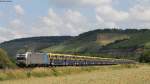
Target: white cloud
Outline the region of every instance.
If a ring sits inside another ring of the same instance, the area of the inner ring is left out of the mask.
[[[102,28],[100,29],[107,28],[117,28],[118,26],[115,22],[103,21],[98,15],[97,17],[97,21],[94,26],[96,27],[94,28]]]
[[[15,19],[11,21],[10,21],[7,27],[5,27],[6,31],[12,32],[10,33],[14,35],[13,36],[11,39],[18,38],[28,37],[35,36],[31,33],[29,32],[31,32],[29,27],[24,23],[25,22],[20,19]],[[10,34],[8,33],[7,33],[8,35]],[[34,32],[33,30],[32,32]]]
[[[14,8],[17,15],[24,15],[24,10],[21,5],[15,5]]]
[[[20,20],[19,19],[15,19],[11,21],[10,21],[9,25],[11,26],[9,27],[15,28],[19,28],[22,24]]]
[[[135,26],[137,28],[142,27],[140,28],[150,27],[150,0],[135,0],[135,4],[131,7],[125,10],[113,7],[114,1],[118,1],[117,5],[118,4],[124,4],[119,2],[123,1],[121,0],[53,0],[53,2],[58,5],[53,7],[55,7],[59,6],[63,7],[67,7],[65,9],[61,8],[62,9],[56,8],[54,11],[51,7],[48,11],[47,15],[45,16],[41,16],[37,21],[33,22],[33,25],[29,25],[28,22],[24,21],[24,20],[28,20],[26,19],[17,17],[13,20],[9,22],[8,26],[4,28],[0,28],[0,39],[2,40],[6,40],[10,39],[23,37],[40,36],[45,36],[50,35],[48,36],[69,35],[77,35],[83,32],[99,28],[105,28],[124,27],[128,28],[130,27],[134,28]],[[18,16],[24,16],[25,12],[21,5],[15,5],[14,8]],[[92,14],[87,15],[91,9]],[[0,14],[0,16],[4,14],[4,13]],[[60,11],[61,9],[61,12],[57,12]],[[85,8],[86,10],[83,9]]]
[[[45,24],[46,22],[46,25],[58,25],[62,24],[62,21],[60,16],[53,11],[53,9],[49,9],[48,14],[48,16],[44,16],[42,19]]]
[[[85,17],[83,15],[82,16],[80,12],[76,11],[68,10],[65,14],[64,16],[66,17],[64,18],[63,19],[67,18],[65,19],[69,21],[69,22],[76,23],[80,23],[81,21],[86,22],[82,20],[85,20]]]
[[[128,28],[149,28],[150,20],[150,0],[139,0],[135,0],[135,2],[136,4],[134,5],[126,11],[120,10],[118,10],[112,6],[112,4],[98,6],[94,9],[96,9],[96,18],[99,24],[101,24],[103,26],[105,25],[109,27],[118,27],[123,28],[121,27]],[[118,4],[120,4],[119,1]],[[137,3],[136,2],[137,1]]]
[[[131,19],[137,20],[140,21],[150,21],[150,6],[146,6],[140,5],[139,4],[130,9],[130,13],[129,11]]]
[[[97,6],[96,5],[95,12],[95,16],[97,21],[97,25],[101,27],[102,28],[115,28],[120,26],[118,24],[127,20],[128,20],[129,16],[129,13],[127,12],[115,9],[112,5],[112,3],[110,0],[109,4],[105,4]]]
[[[89,22],[87,18],[88,17],[83,16],[79,11],[75,11],[69,10],[63,15],[65,16],[61,19],[64,19],[65,23],[63,24],[68,24],[64,26],[67,26],[65,27],[71,30],[69,31],[71,31],[73,35],[77,35],[82,32],[89,30],[89,27],[88,27],[90,23]]]
[[[56,13],[51,9],[50,9],[48,13],[48,16],[46,16],[42,17],[42,22],[43,20],[42,25],[47,29],[44,29],[50,31],[46,33],[48,33],[54,35],[76,35],[82,32],[83,32],[83,28],[85,30],[84,28],[88,29],[87,28],[86,24],[87,22],[86,17],[83,16],[80,12],[71,10],[67,10],[65,13],[60,15]]]
[[[0,27],[0,42],[6,41],[11,39],[14,38],[14,34],[11,32],[9,28],[6,28]]]
[[[94,24],[89,21],[88,24],[90,23],[90,24],[94,26],[98,24],[99,26],[104,27],[118,27],[118,24],[121,22],[123,22],[129,19],[129,13],[126,11],[121,10],[117,10],[117,9],[113,7],[113,3],[114,3],[118,2],[119,5],[119,1],[120,0],[60,0],[62,1],[58,0],[53,1],[58,5],[64,7],[68,6],[67,7],[69,8],[75,6],[75,8],[78,7],[86,7],[91,8],[91,7],[95,9],[95,15],[97,22],[94,23],[96,24]]]
[[[96,9],[97,16],[100,15],[98,16],[104,19],[102,20],[108,21],[112,21],[117,22],[118,21],[122,21],[128,18],[128,13],[123,11],[118,11],[114,9],[110,6],[101,6],[97,8]]]
[[[140,28],[138,29],[142,28],[140,29],[145,28],[150,28],[150,24],[149,26],[150,22],[150,0],[136,0],[136,4],[132,6],[132,7],[128,9],[128,16],[129,14],[128,20],[127,18],[124,22],[120,22],[117,24],[121,27],[124,26],[122,27],[131,28]]]

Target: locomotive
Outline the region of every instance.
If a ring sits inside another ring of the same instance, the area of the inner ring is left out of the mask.
[[[20,66],[83,66],[98,65],[108,65],[123,64],[131,64],[136,63],[132,60],[122,59],[104,58],[97,57],[83,56],[74,55],[62,54],[46,53],[31,52],[27,52],[23,54],[18,54],[16,55],[17,65]]]

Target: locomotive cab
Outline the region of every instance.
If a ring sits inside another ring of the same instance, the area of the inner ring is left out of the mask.
[[[26,54],[18,54],[16,55],[17,65],[25,65],[26,63]]]
[[[25,66],[27,61],[27,57],[30,53],[31,52],[27,52],[23,54],[17,54],[16,57],[16,64],[19,66]]]
[[[17,64],[16,62],[17,65],[22,67],[27,66],[25,67],[32,66],[48,66],[50,62],[48,58],[48,55],[45,53],[39,53],[31,52],[27,52],[23,54],[17,54],[16,56]]]

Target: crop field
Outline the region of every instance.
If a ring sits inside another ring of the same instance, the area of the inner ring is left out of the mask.
[[[58,75],[60,74],[54,76],[40,77],[33,77],[22,79],[9,80],[1,81],[0,84],[44,84],[42,83],[47,84],[150,84],[150,66],[146,65],[141,65],[143,66],[135,67],[130,67],[128,66],[124,67],[112,66],[114,67],[106,66],[100,67],[99,69],[91,70],[87,70],[81,73],[80,74],[81,69],[79,70],[73,70],[77,72],[76,74],[70,74],[71,72],[67,75]]]

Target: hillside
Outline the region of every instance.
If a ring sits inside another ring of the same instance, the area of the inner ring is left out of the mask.
[[[150,38],[147,36],[150,36],[150,30],[146,29],[137,30],[135,29],[129,29],[125,30],[117,29],[106,29],[102,30],[98,29],[98,30],[91,31],[81,34],[70,40],[66,41],[65,42],[58,45],[52,46],[48,48],[44,49],[43,50],[43,51],[50,52],[64,53],[79,54],[83,54],[97,56],[107,57],[124,58],[137,59],[143,51],[143,50],[146,46],[148,47],[150,43]]]
[[[135,60],[139,59],[139,58],[144,51],[145,50],[150,48],[150,37],[149,39],[150,34],[150,30],[146,29],[136,30],[138,29],[128,29],[124,30],[118,29],[98,29],[92,31],[86,32],[74,37],[66,36],[61,36],[43,37],[39,37],[25,38],[17,39],[1,43],[0,46],[0,48],[2,48],[7,51],[9,56],[15,56],[16,53],[20,53],[28,51],[48,52],[61,53],[74,54],[85,55],[96,56],[105,57],[122,58],[135,59]]]
[[[8,52],[9,56],[13,56],[14,57],[16,53],[20,53],[25,52],[30,50],[31,51],[36,51],[40,50],[44,48],[47,48],[49,46],[55,45],[65,41],[66,40],[73,38],[69,36],[44,36],[42,37],[37,37],[25,38],[17,39],[1,43],[0,46],[0,48],[2,48]]]

